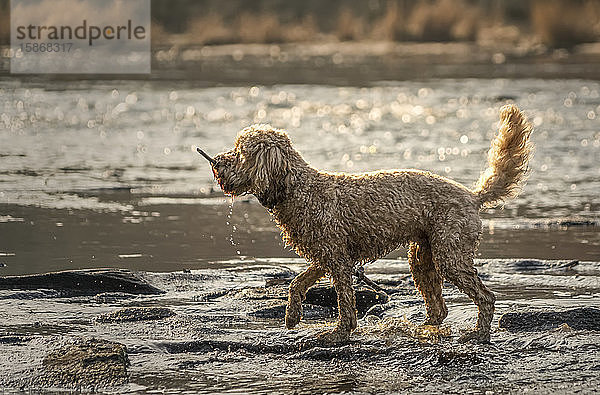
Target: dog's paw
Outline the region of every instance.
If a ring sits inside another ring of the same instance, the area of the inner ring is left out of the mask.
[[[319,333],[316,338],[319,343],[323,345],[333,345],[347,342],[350,338],[350,331],[343,330],[338,328],[332,330]]]
[[[285,320],[285,324],[287,329],[293,329],[300,321],[302,317],[302,313],[301,309],[287,307],[286,310]]]
[[[459,337],[458,342],[461,343],[473,342],[482,343],[490,343],[490,335],[489,331],[485,331],[480,329],[473,329],[464,333]]]

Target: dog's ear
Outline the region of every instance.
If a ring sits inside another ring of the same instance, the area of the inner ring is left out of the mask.
[[[279,201],[286,192],[290,182],[290,167],[289,158],[291,149],[291,142],[284,132],[265,128],[268,125],[258,125],[265,129],[259,129],[255,126],[245,129],[238,137],[235,148],[239,149],[244,159],[245,166],[252,185],[252,192],[265,206],[270,208]]]
[[[283,186],[287,174],[289,170],[289,164],[282,149],[276,145],[270,144],[261,144],[259,143],[255,152],[254,163],[252,170],[251,178],[253,182],[254,189],[256,193],[263,193],[272,188],[277,188]]]

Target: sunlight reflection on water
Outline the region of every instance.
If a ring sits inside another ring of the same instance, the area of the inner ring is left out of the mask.
[[[313,166],[335,171],[365,171],[383,168],[425,168],[472,186],[483,166],[490,140],[496,128],[498,108],[509,99],[525,110],[536,127],[533,137],[536,144],[536,155],[531,164],[532,179],[517,203],[551,209],[561,206],[569,215],[597,215],[600,184],[600,135],[595,118],[600,109],[599,83],[589,81],[525,80],[431,80],[419,82],[387,83],[371,87],[294,86],[191,88],[179,84],[122,82],[119,86],[100,82],[81,82],[69,87],[3,82],[0,112],[0,181],[3,185],[2,201],[22,204],[51,203],[61,200],[67,205],[83,198],[58,199],[50,194],[104,188],[135,187],[155,195],[207,193],[212,186],[212,176],[192,150],[198,145],[213,153],[229,148],[238,130],[252,123],[267,122],[287,130],[297,147]]]

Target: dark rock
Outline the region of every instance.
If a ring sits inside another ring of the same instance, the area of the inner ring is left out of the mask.
[[[267,278],[265,281],[265,286],[268,287],[281,285],[290,283],[292,279],[286,278]]]
[[[272,319],[278,318],[282,318],[285,316],[285,312],[286,306],[284,305],[279,305],[277,306],[269,307],[249,312],[248,315],[254,317]]]
[[[159,294],[164,292],[139,278],[132,272],[122,269],[90,269],[86,270],[65,271],[31,275],[19,276],[8,276],[0,277],[0,290],[15,289],[24,290],[51,289],[60,291],[61,296],[73,296],[94,295],[106,292],[116,292],[134,294]]]
[[[536,260],[521,260],[513,263],[514,266],[516,270],[520,270],[524,271],[535,270],[545,269],[547,268],[547,264],[545,262]]]
[[[501,94],[503,95],[498,95],[493,97],[492,100],[497,102],[516,101],[517,97],[512,95],[506,94]]]
[[[307,291],[306,298],[304,302],[310,304],[331,307],[337,307],[337,294],[333,286],[316,286],[311,288]]]
[[[542,331],[556,328],[566,323],[570,327],[577,330],[600,330],[600,308],[585,307],[561,311],[537,311],[517,313],[507,313],[502,316],[499,321],[499,327],[506,329],[511,332],[525,332]]]
[[[3,295],[0,295],[0,300],[9,299],[26,300],[30,300],[42,298],[59,297],[62,295],[55,290],[41,289],[39,290],[32,290],[20,291],[8,292]]]
[[[333,286],[325,285],[318,285],[311,288],[307,291],[306,297],[303,305],[308,307],[305,310],[305,317],[310,319],[311,313],[315,312],[315,318],[321,318],[329,316],[331,311],[337,311],[337,294]],[[239,299],[251,301],[268,300],[287,300],[288,288],[281,284],[274,284],[264,287],[250,287],[239,289],[235,289],[228,292],[227,296],[234,299]],[[381,294],[368,288],[359,287],[355,287],[356,297],[356,305],[359,317],[362,317],[370,307],[376,304],[383,304],[386,300]],[[285,316],[283,304],[282,306],[270,307],[266,309],[257,310],[251,315],[260,316],[266,318],[277,318]],[[316,306],[328,308],[334,310],[315,310]]]
[[[26,342],[30,341],[33,337],[10,333],[3,333],[5,334],[0,334],[0,344],[17,344]]]
[[[567,219],[564,220],[560,221],[559,220],[558,225],[562,227],[587,227],[598,226],[598,222],[590,220]]]
[[[45,386],[51,386],[93,389],[101,387],[112,387],[122,385],[128,381],[127,368],[129,364],[126,347],[119,343],[98,339],[85,339],[79,338],[73,344],[52,352],[45,357],[42,364],[44,369],[43,381]]]
[[[551,261],[529,260],[519,260],[511,263],[516,271],[525,271],[548,270],[569,270],[573,268],[579,264],[579,261],[576,260],[572,261]]]
[[[203,353],[217,351],[234,352],[240,350],[252,353],[261,354],[271,353],[272,354],[285,354],[298,351],[298,346],[294,341],[280,337],[281,341],[276,341],[272,338],[268,343],[254,342],[247,342],[220,340],[201,340],[181,342],[168,342],[157,344],[158,347],[164,350],[168,353],[174,354],[183,353]]]
[[[128,322],[135,321],[156,320],[170,317],[176,314],[171,309],[160,307],[126,307],[119,310],[106,314],[102,314],[96,318],[97,321],[102,322]]]
[[[596,227],[600,226],[600,222],[596,220],[592,219],[580,218],[563,218],[561,219],[550,219],[533,222],[533,226],[539,228],[561,228],[584,227]]]
[[[333,286],[317,286],[309,289],[306,295],[305,303],[322,306],[337,308],[337,294]],[[383,303],[381,296],[376,292],[369,289],[360,288],[355,289],[356,295],[356,306],[359,316],[363,316],[372,306]]]

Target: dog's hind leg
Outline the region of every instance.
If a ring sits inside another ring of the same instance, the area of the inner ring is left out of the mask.
[[[421,240],[418,242],[412,242],[409,247],[408,255],[408,259],[415,285],[422,295],[425,302],[427,317],[423,324],[426,325],[439,325],[446,318],[448,311],[444,300],[442,294],[443,279],[437,270],[433,261],[431,249],[428,240]]]
[[[302,303],[306,296],[307,290],[325,275],[325,271],[314,266],[309,266],[304,272],[299,275],[291,282],[289,290],[288,303],[286,309],[285,324],[288,329],[292,329],[298,324],[302,317]]]
[[[490,338],[491,320],[492,322],[494,312],[495,296],[482,282],[478,276],[476,270],[473,265],[473,251],[468,252],[462,251],[458,248],[447,246],[439,246],[433,245],[433,257],[440,267],[443,277],[455,285],[471,299],[478,306],[478,315],[477,324],[474,330],[468,332],[459,339],[460,342],[475,340],[481,342],[489,342]]]
[[[340,330],[350,332],[357,327],[357,317],[355,293],[352,283],[353,283],[351,271],[345,271],[339,275],[333,274],[333,280],[334,286],[336,290],[338,302],[339,318],[337,326]]]

